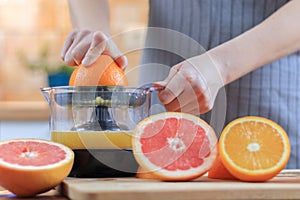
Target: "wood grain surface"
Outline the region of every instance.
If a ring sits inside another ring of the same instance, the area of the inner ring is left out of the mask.
[[[99,199],[112,200],[129,200],[142,199],[149,200],[170,199],[174,200],[219,199],[300,199],[300,174],[298,170],[286,170],[274,178],[266,182],[256,183],[211,179],[206,176],[200,178],[189,182],[164,182],[156,180],[151,180],[131,178],[109,178],[89,179],[67,178],[61,186],[62,192],[71,199],[78,200],[95,200]]]

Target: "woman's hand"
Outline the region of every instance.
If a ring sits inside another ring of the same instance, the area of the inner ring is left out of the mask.
[[[183,112],[194,114],[202,114],[211,110],[213,106],[215,99],[219,89],[223,86],[223,79],[219,70],[217,62],[213,61],[211,57],[207,54],[202,54],[202,55],[191,58],[180,63],[172,67],[168,77],[163,81],[155,83],[159,85],[165,86],[165,89],[159,92],[158,96],[161,101],[165,106],[168,111]]]
[[[113,41],[109,38],[101,31],[77,30],[73,30],[67,37],[62,50],[61,55],[62,59],[67,65],[74,66],[81,64],[84,66],[90,65],[96,61],[101,54],[105,54],[111,56],[122,69],[125,69],[127,65],[127,58],[123,55],[121,53]]]

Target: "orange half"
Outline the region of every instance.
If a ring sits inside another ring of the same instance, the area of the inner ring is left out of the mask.
[[[224,165],[229,172],[240,180],[249,181],[265,181],[274,177],[286,166],[290,156],[290,144],[289,139],[284,129],[276,123],[268,119],[260,117],[250,116],[238,118],[227,125],[221,135],[219,142],[219,147],[220,157]]]

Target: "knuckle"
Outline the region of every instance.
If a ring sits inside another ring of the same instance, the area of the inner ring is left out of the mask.
[[[74,37],[78,34],[78,30],[73,30],[67,35],[70,37]]]
[[[91,31],[86,29],[82,30],[77,33],[83,36],[91,34]]]
[[[107,40],[107,36],[102,32],[100,31],[96,31],[92,34],[94,35],[92,36],[94,41],[98,42],[102,42]]]
[[[184,76],[186,81],[193,87],[195,87],[197,84],[199,79],[198,76],[194,75],[196,74],[191,74],[183,73]]]
[[[74,30],[67,35],[65,43],[71,42],[76,38],[77,32],[78,31]]]
[[[76,31],[74,34],[74,38],[79,41],[82,40],[83,40],[83,38],[89,37],[89,36],[91,33],[91,31],[87,30],[79,30],[81,31]]]

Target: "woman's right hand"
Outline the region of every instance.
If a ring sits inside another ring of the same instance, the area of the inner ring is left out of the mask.
[[[111,56],[119,66],[120,68],[125,69],[128,63],[127,58],[123,55],[121,53],[112,39],[108,38],[104,33],[100,31],[80,30],[75,30],[68,34],[61,53],[61,57],[66,64],[70,66],[75,66],[81,64],[84,66],[88,66],[95,62],[101,54],[105,54]]]

